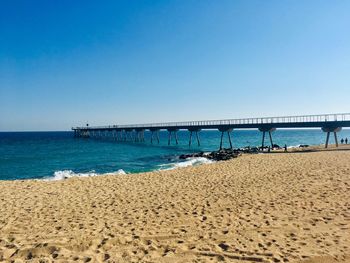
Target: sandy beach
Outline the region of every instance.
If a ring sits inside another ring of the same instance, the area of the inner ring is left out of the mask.
[[[75,178],[59,181],[0,181],[0,262],[236,262],[350,262],[350,149],[344,147],[338,151],[329,151],[261,154],[241,156],[233,160],[173,170],[139,174],[102,176],[85,178]]]

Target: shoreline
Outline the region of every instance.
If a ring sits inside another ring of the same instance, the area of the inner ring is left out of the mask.
[[[348,202],[350,195],[350,150],[325,151],[246,155],[232,160],[174,170],[115,176],[100,176],[48,182],[30,180],[14,181],[0,181],[0,190],[2,194],[0,201],[0,260],[11,260],[20,259],[26,261],[37,260],[65,262],[83,261],[98,262],[216,262],[224,260],[228,262],[305,262],[347,262],[350,246],[350,207]]]
[[[97,173],[93,170],[88,172],[75,172],[71,170],[63,170],[55,171],[52,176],[48,176],[41,178],[20,179],[4,180],[0,180],[0,182],[5,181],[29,181],[33,180],[36,181],[56,181],[65,180],[73,178],[81,178],[92,177],[107,176],[114,175],[114,176],[126,174],[131,175],[162,171],[174,170],[188,167],[209,164],[228,160],[239,157],[242,155],[263,154],[286,153],[283,148],[271,150],[271,152],[263,151],[265,152],[243,152],[248,148],[246,147],[244,148],[237,148],[232,150],[228,149],[224,149],[222,150],[235,153],[237,155],[231,155],[228,159],[217,160],[207,157],[208,155],[219,152],[219,150],[208,152],[200,152],[189,154],[182,154],[178,156],[177,162],[168,163],[164,164],[160,164],[159,167],[168,167],[166,168],[160,168],[148,171],[140,172],[133,172],[135,173],[126,172],[122,169],[115,171],[103,173]],[[307,145],[307,147],[293,146],[288,147],[287,153],[302,152],[334,151],[350,150],[350,144],[339,144],[339,147],[335,147],[332,143],[326,150],[322,144],[320,145]],[[257,149],[257,147],[253,147],[250,149]]]

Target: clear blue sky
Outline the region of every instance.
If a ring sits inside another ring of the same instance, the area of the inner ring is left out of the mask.
[[[216,0],[148,1],[120,1],[22,0],[1,0],[0,5],[0,130],[68,130],[72,126],[84,124],[88,120],[91,125],[203,119],[213,119],[281,115],[350,112],[350,1],[329,0],[305,1]]]

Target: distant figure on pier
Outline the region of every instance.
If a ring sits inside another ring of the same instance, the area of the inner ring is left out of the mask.
[[[284,152],[287,152],[287,145],[285,144],[284,148]]]
[[[345,139],[345,144],[348,144],[348,138]]]
[[[341,142],[341,144],[344,144],[344,139],[342,137]]]

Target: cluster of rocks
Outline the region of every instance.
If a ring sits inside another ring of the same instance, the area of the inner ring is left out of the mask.
[[[190,158],[194,158],[203,157],[212,160],[216,161],[220,161],[232,159],[237,157],[243,153],[253,154],[254,153],[264,152],[277,149],[281,149],[283,148],[276,144],[273,144],[273,147],[269,146],[259,147],[252,147],[248,146],[243,148],[231,149],[232,148],[217,150],[219,151],[205,152],[201,152],[190,154],[183,154],[179,156],[179,159],[183,159],[182,160]],[[309,145],[300,145],[299,147],[303,148],[305,147],[309,147]]]
[[[246,148],[230,149],[231,148],[226,149],[222,149],[217,151],[207,152],[201,152],[190,154],[184,154],[179,156],[180,159],[184,159],[202,157],[212,160],[217,161],[222,161],[232,159],[237,157],[243,153],[257,153],[259,152],[259,148],[255,147],[244,147]]]
[[[232,149],[222,149],[222,150],[210,152],[208,156],[206,157],[209,159],[217,161],[222,161],[232,159],[237,157],[241,154],[239,151]]]

